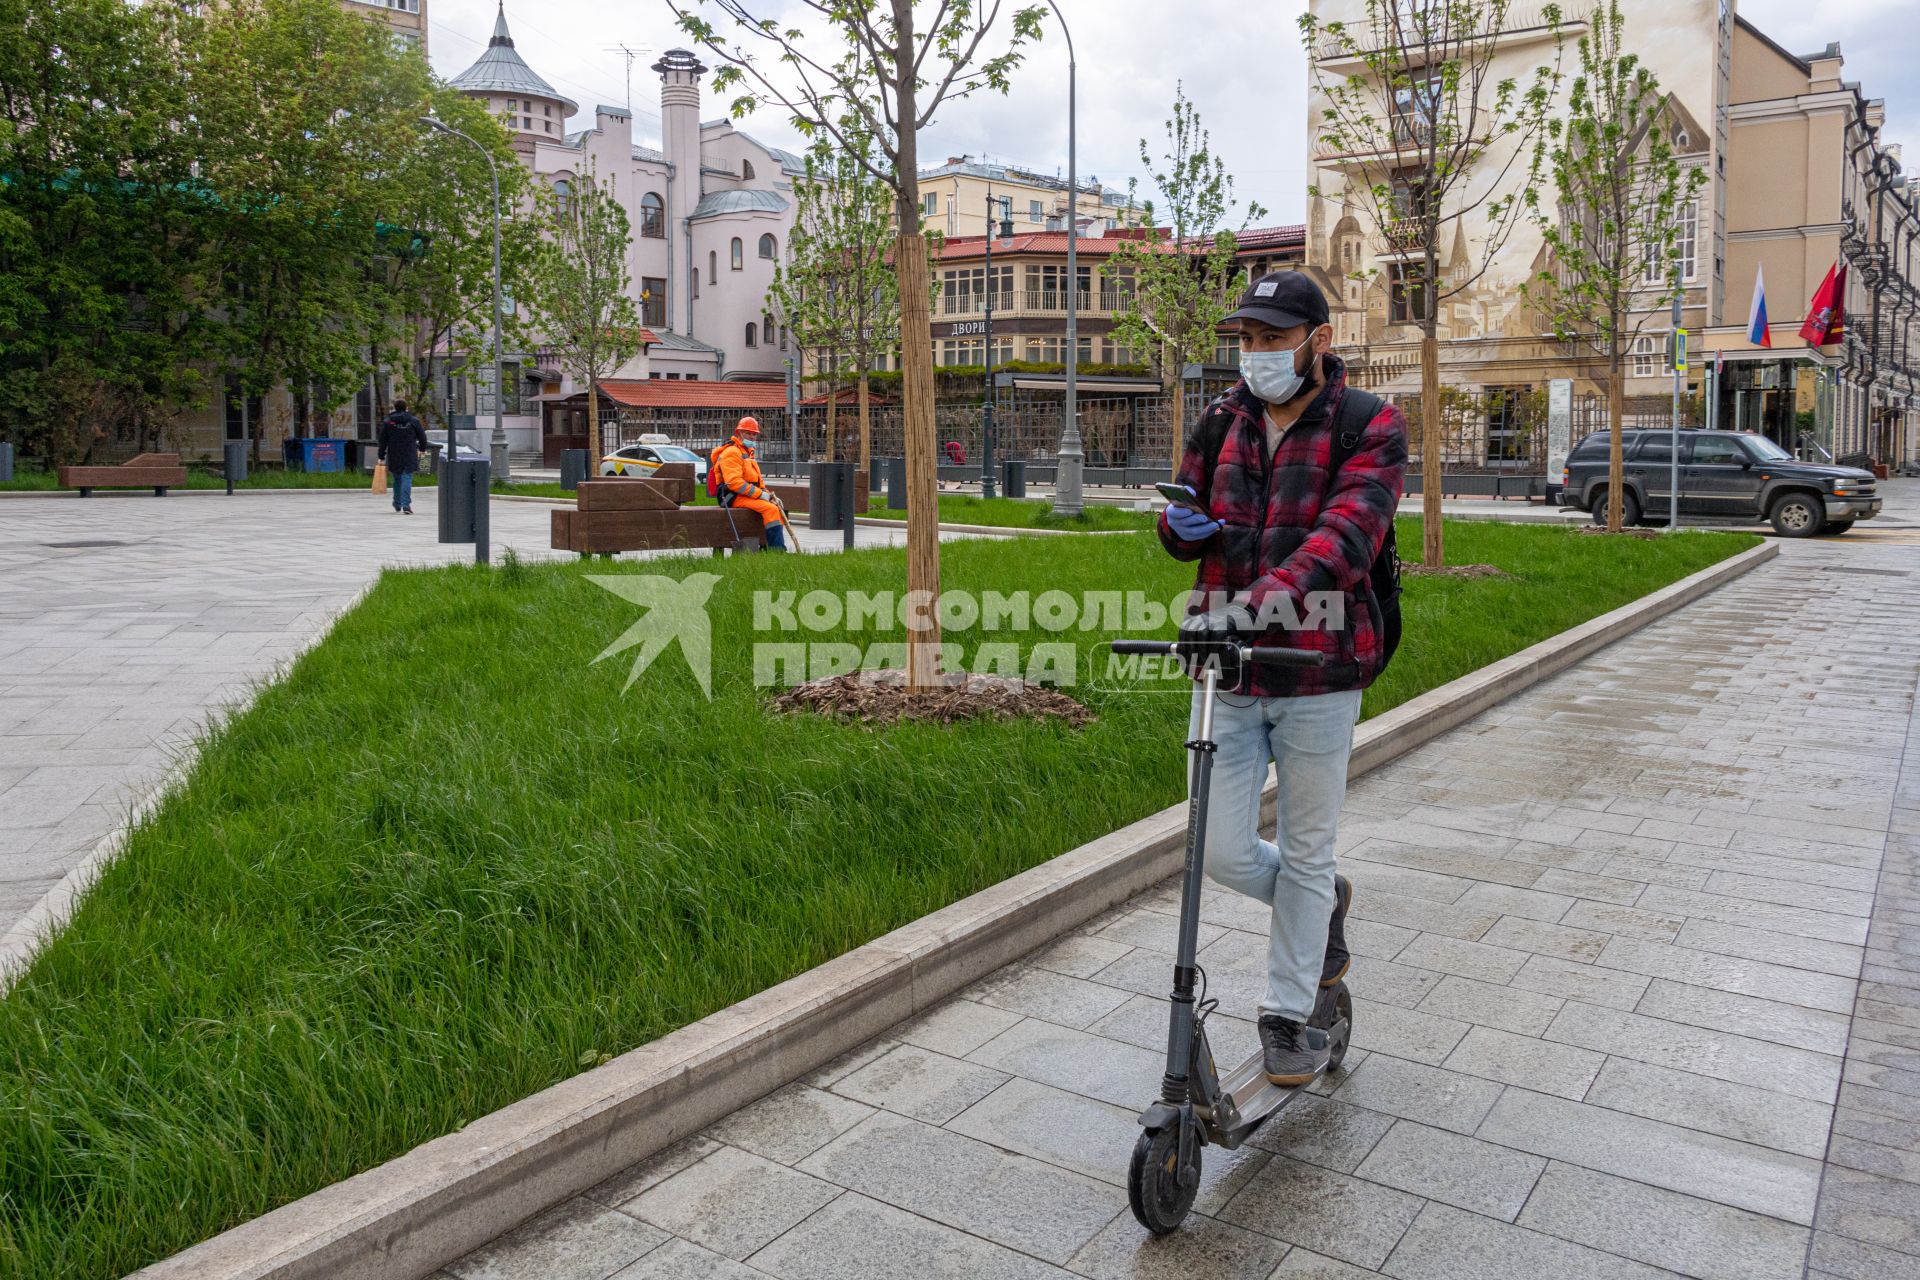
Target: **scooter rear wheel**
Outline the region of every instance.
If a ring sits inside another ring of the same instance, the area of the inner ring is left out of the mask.
[[[1341,981],[1333,990],[1329,1048],[1330,1052],[1328,1071],[1338,1070],[1343,1063],[1351,1038],[1353,1019],[1353,1010],[1350,994],[1345,983]]]
[[[1136,1143],[1129,1169],[1129,1201],[1134,1215],[1141,1225],[1156,1235],[1166,1235],[1176,1230],[1190,1211],[1197,1194],[1200,1168],[1200,1152],[1197,1143],[1193,1155],[1193,1176],[1185,1186],[1181,1183],[1179,1161],[1179,1126],[1171,1126],[1143,1131]]]

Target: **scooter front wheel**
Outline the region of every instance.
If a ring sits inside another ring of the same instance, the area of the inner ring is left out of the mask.
[[[1193,1166],[1190,1176],[1183,1181],[1179,1155],[1180,1128],[1176,1125],[1142,1131],[1136,1143],[1129,1169],[1129,1200],[1133,1213],[1142,1226],[1156,1235],[1166,1235],[1176,1230],[1190,1211],[1197,1194],[1200,1169],[1200,1152],[1197,1143],[1193,1153]]]

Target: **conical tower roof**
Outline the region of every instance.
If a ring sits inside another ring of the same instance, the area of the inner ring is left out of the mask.
[[[452,87],[471,93],[520,95],[550,99],[563,105],[565,114],[570,115],[579,109],[577,103],[563,96],[529,67],[516,51],[504,14],[504,0],[501,0],[493,36],[487,49],[477,61],[450,82]]]

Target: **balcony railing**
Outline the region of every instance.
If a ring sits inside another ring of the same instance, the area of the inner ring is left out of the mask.
[[[1062,288],[1036,291],[1019,290],[1001,291],[992,294],[992,309],[996,315],[1041,314],[1064,314],[1067,308],[1070,290]],[[1129,309],[1133,294],[1123,290],[1080,290],[1075,307],[1080,314],[1101,315]],[[935,309],[936,314],[943,317],[984,315],[989,294],[942,295]]]

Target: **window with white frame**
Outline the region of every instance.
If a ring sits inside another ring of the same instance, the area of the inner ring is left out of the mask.
[[[1632,369],[1632,376],[1636,378],[1651,378],[1657,376],[1658,370],[1657,365],[1659,353],[1657,339],[1652,335],[1641,334],[1634,339],[1631,347]]]
[[[1691,200],[1680,207],[1675,220],[1675,234],[1670,258],[1663,259],[1657,254],[1649,252],[1643,268],[1642,284],[1650,286],[1663,283],[1670,268],[1678,270],[1680,281],[1690,283],[1698,279],[1698,241],[1699,201]]]

